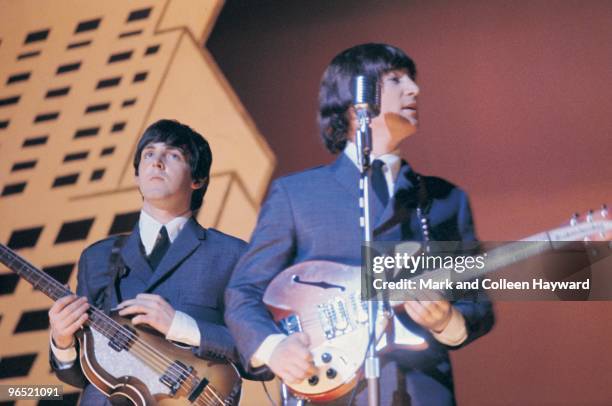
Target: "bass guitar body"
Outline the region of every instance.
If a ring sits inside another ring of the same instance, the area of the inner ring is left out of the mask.
[[[190,349],[174,344],[152,330],[133,326],[129,320],[118,316],[111,318],[139,338],[137,342],[121,333],[111,338],[93,328],[85,327],[78,336],[80,347],[80,361],[83,372],[90,382],[109,397],[110,403],[123,405],[131,403],[141,406],[158,404],[162,406],[181,405],[238,405],[241,392],[241,380],[237,369],[230,363],[201,359],[194,356]]]

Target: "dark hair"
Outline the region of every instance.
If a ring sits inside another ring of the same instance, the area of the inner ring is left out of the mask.
[[[202,182],[202,187],[192,192],[190,208],[192,211],[197,210],[201,207],[204,195],[208,186],[210,169],[212,162],[212,153],[208,143],[204,137],[189,127],[175,120],[162,119],[150,125],[145,131],[139,141],[134,155],[134,159],[133,163],[136,176],[138,176],[138,167],[140,163],[142,152],[149,144],[154,143],[161,142],[173,147],[181,149],[188,159],[191,170],[191,176],[193,180],[198,180]]]
[[[379,77],[386,72],[397,69],[406,69],[413,80],[416,76],[416,67],[411,58],[398,48],[385,44],[369,43],[355,46],[344,51],[334,57],[324,73],[320,84],[318,122],[321,135],[327,149],[334,154],[343,150],[347,141],[347,132],[349,128],[349,121],[347,113],[352,101],[352,95],[350,87],[351,78],[358,75],[369,75]]]

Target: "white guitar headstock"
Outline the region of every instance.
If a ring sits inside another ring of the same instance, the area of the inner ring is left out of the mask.
[[[604,203],[599,210],[590,210],[585,214],[581,216],[577,213],[572,216],[568,226],[562,227],[549,232],[550,241],[608,241],[612,240],[612,223],[607,206]]]

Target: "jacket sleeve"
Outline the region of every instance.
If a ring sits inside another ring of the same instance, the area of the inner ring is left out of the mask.
[[[196,322],[200,331],[200,345],[192,350],[195,355],[202,358],[217,359],[221,360],[226,359],[233,361],[238,361],[235,342],[227,327],[196,318]]]
[[[489,332],[492,328],[495,321],[492,303],[484,291],[478,291],[473,296],[460,299],[453,303],[456,309],[459,310],[465,319],[467,331],[467,339],[458,346],[451,348],[460,348],[468,344]],[[458,214],[458,222],[459,232],[463,241],[476,241],[473,218],[467,195],[461,191]]]
[[[295,225],[290,199],[281,180],[277,180],[271,186],[269,194],[261,209],[257,224],[246,253],[236,266],[225,295],[226,308],[225,319],[230,331],[234,335],[243,364],[248,372],[260,379],[269,379],[273,377],[267,367],[253,369],[250,364],[250,360],[265,338],[272,334],[277,334],[281,332],[274,322],[262,299],[266,288],[272,279],[289,265],[294,257],[296,248]]]
[[[226,325],[214,323],[194,316],[199,329],[201,339],[200,346],[194,349],[194,354],[202,358],[227,359],[235,362],[239,361],[235,340]],[[232,250],[233,255],[224,271],[231,274],[237,262],[244,253],[246,249],[246,243],[241,240],[237,243],[238,246]],[[216,293],[220,295],[219,304],[220,319],[223,320],[223,316],[225,309],[223,293]],[[227,249],[219,254],[227,256],[231,253]],[[225,290],[227,286],[224,286],[221,292]]]

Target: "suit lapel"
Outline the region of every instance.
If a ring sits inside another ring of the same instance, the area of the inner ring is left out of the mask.
[[[334,175],[335,180],[357,200],[359,196],[359,182],[360,176],[359,171],[354,163],[348,158],[344,152],[341,152],[336,161],[332,164],[330,168]]]
[[[141,248],[141,244],[139,228],[138,224],[137,224],[121,250],[121,256],[125,264],[132,274],[142,282],[144,287],[147,284],[151,276],[152,271],[149,264],[146,260]]]
[[[345,153],[341,153],[337,160],[332,164],[331,169],[337,182],[341,184],[344,189],[348,191],[351,196],[356,201],[358,200],[361,192],[359,188],[360,174],[356,165],[347,157]],[[381,202],[377,197],[371,186],[369,190],[371,217],[373,219],[372,224],[376,224],[379,217],[383,211],[384,208]]]
[[[194,252],[205,238],[205,231],[192,217],[186,224],[168,250],[155,271],[148,281],[146,289],[148,291],[153,287],[169,273],[173,271],[182,261]]]

